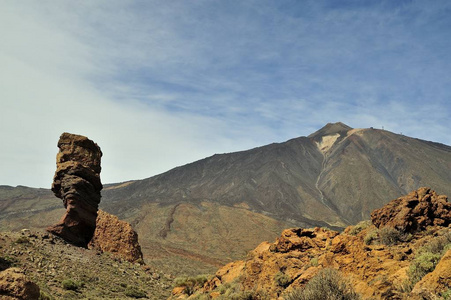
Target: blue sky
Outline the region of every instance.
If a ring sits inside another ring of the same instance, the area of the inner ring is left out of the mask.
[[[102,178],[105,183],[148,177],[213,154],[236,151],[310,134],[329,122],[341,121],[353,127],[381,127],[394,132],[451,145],[451,1],[123,1],[23,1],[5,0],[0,2],[0,105],[0,136],[2,140],[0,184],[50,187],[55,168],[56,142],[63,131],[85,135],[97,142],[104,152]]]

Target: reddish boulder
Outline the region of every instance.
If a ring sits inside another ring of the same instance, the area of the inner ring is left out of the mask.
[[[10,268],[0,273],[0,299],[16,299],[31,300],[35,300],[39,299],[40,295],[40,290],[38,286],[27,278],[20,269],[16,268]]]
[[[143,255],[141,251],[141,248],[138,242],[138,234],[133,229],[129,223],[124,221],[119,220],[116,216],[109,214],[99,209],[97,219],[97,224],[94,235],[88,246],[89,248],[98,250],[102,252],[108,252],[117,258],[129,261],[130,262],[143,262]]]
[[[58,223],[46,229],[51,233],[61,237],[69,243],[79,246],[86,247],[93,235],[96,225],[97,212],[101,197],[100,192],[103,187],[100,180],[101,162],[102,153],[98,145],[86,137],[68,133],[63,133],[60,138],[58,143],[59,151],[57,155],[57,168],[52,186],[52,190],[57,197],[62,199],[67,212]]]
[[[437,195],[437,193],[429,188],[424,187],[391,201],[381,208],[372,212],[371,217],[373,224],[379,228],[387,226],[392,227],[403,232],[413,232],[424,229],[428,226],[441,226],[446,227],[451,224],[451,203],[447,202],[447,196],[443,195]]]

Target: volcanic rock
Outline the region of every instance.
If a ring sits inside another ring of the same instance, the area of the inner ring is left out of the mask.
[[[249,252],[245,260],[227,264],[218,270],[214,277],[207,281],[203,288],[193,294],[198,297],[205,294],[211,297],[226,290],[233,290],[251,294],[257,299],[264,294],[271,299],[283,299],[295,289],[301,289],[321,270],[327,268],[338,270],[342,276],[363,299],[423,299],[420,295],[437,295],[444,292],[451,284],[450,269],[451,249],[442,257],[434,271],[424,277],[415,287],[413,292],[403,289],[406,283],[413,283],[408,271],[412,263],[425,245],[438,245],[438,240],[446,250],[445,240],[450,242],[451,230],[448,217],[449,210],[445,196],[439,196],[427,188],[422,188],[393,201],[387,207],[396,213],[373,213],[373,223],[382,227],[387,224],[397,224],[396,220],[403,220],[397,210],[404,211],[406,207],[413,210],[403,214],[411,216],[409,226],[399,227],[409,230],[414,228],[420,230],[413,235],[380,229],[368,221],[349,227],[342,233],[318,227],[312,229],[294,228],[284,230],[274,243],[263,242],[254,250]],[[383,237],[387,232],[398,234],[394,243]],[[379,222],[378,217],[384,218],[384,222]],[[428,230],[422,230],[426,225]],[[410,207],[412,202],[417,204]]]
[[[99,209],[97,219],[97,223],[94,235],[88,246],[90,248],[95,249],[101,252],[108,252],[117,258],[129,261],[130,262],[143,262],[143,255],[141,251],[141,248],[138,242],[138,234],[135,232],[130,224],[124,221],[119,220],[116,216],[109,214]]]
[[[52,190],[57,197],[62,199],[66,210],[65,214],[58,223],[48,228],[49,232],[61,237],[69,243],[79,246],[86,247],[93,235],[96,225],[97,212],[101,197],[100,192],[103,187],[100,180],[101,162],[102,153],[98,145],[86,137],[68,133],[63,133],[60,137],[58,144],[60,150],[57,156],[57,168],[52,186]]]
[[[424,187],[398,198],[388,203],[381,208],[376,210],[371,214],[371,218],[374,225],[379,228],[387,226],[392,227],[402,232],[414,232],[418,230],[423,230],[428,226],[448,226],[451,222],[451,203],[447,202],[447,196],[443,195],[437,195],[437,193],[429,188]]]
[[[39,299],[40,293],[40,289],[35,283],[31,281],[24,275],[22,270],[18,268],[9,268],[4,271],[0,272],[0,299],[16,299],[31,300],[35,300]]]

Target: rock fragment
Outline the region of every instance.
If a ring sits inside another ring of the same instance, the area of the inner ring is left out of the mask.
[[[40,290],[38,286],[33,282],[28,279],[23,273],[21,269],[17,268],[9,268],[4,271],[0,272],[0,299],[16,299],[31,300],[35,300],[39,299],[40,294]]]
[[[94,235],[88,246],[89,248],[96,249],[102,252],[108,252],[117,258],[126,260],[130,262],[143,262],[143,255],[141,251],[141,248],[138,242],[138,234],[133,229],[129,223],[124,221],[119,220],[116,216],[109,214],[101,210],[98,210],[97,224]]]

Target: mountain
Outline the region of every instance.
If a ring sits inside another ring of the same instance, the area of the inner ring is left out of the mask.
[[[218,154],[147,179],[107,185],[102,192],[101,208],[131,223],[138,232],[145,259],[161,268],[172,267],[177,273],[190,273],[193,269],[209,271],[229,261],[242,257],[263,240],[273,240],[285,228],[296,226],[306,227],[325,226],[334,229],[340,229],[368,218],[371,211],[382,206],[390,200],[422,186],[431,186],[440,194],[451,194],[451,146],[412,138],[379,129],[354,129],[342,123],[330,123],[311,135],[235,153]],[[46,190],[36,190],[23,187],[0,187],[0,230],[16,230],[24,227],[43,228],[58,219],[62,212],[61,203]]]
[[[441,192],[446,193],[451,192],[451,147],[444,145],[412,138],[377,129],[354,129],[342,123],[329,124],[307,137],[296,138],[283,143],[269,145],[241,152],[217,155],[177,168],[160,175],[127,184],[121,188],[108,189],[103,192],[104,206],[114,210],[119,214],[124,214],[138,204],[151,203],[161,203],[165,205],[175,205],[179,203],[197,203],[206,201],[231,207],[239,205],[249,206],[249,210],[267,215],[280,220],[289,220],[304,225],[322,225],[344,227],[366,218],[372,210],[384,204],[387,199],[394,198],[418,187],[431,185]],[[117,205],[121,202],[128,205]]]

